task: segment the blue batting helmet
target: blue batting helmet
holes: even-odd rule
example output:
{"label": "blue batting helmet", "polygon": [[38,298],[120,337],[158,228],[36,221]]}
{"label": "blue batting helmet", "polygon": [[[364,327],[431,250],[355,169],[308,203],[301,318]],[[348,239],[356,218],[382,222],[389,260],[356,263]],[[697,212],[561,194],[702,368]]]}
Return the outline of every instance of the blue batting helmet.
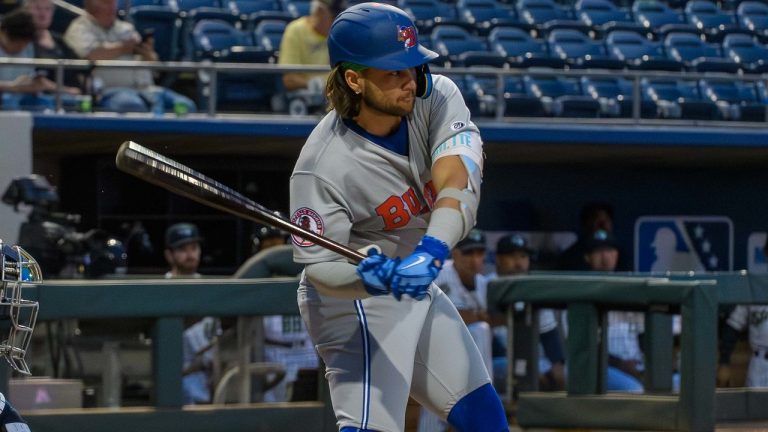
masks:
{"label": "blue batting helmet", "polygon": [[357,4],[341,12],[333,22],[328,37],[328,47],[331,66],[334,67],[343,61],[384,70],[402,70],[416,67],[425,64],[439,55],[418,43],[417,30],[415,25],[408,15],[400,9],[386,4],[369,2]]}

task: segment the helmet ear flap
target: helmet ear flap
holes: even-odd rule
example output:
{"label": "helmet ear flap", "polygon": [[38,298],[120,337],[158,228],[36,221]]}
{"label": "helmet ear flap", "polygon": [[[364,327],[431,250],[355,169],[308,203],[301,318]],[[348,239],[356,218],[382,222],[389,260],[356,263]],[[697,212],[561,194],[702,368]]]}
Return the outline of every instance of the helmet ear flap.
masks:
{"label": "helmet ear flap", "polygon": [[427,62],[419,66],[416,66],[416,84],[417,82],[416,96],[424,99],[428,97],[431,93],[433,85],[432,81],[432,77]]}

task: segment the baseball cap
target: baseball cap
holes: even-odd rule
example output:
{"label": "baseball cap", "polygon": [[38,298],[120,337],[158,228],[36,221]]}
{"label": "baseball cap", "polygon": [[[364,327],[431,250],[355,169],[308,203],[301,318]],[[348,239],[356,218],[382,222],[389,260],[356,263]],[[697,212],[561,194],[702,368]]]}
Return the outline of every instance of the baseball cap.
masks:
{"label": "baseball cap", "polygon": [[334,17],[349,6],[347,0],[317,0],[321,3],[327,7],[330,11]]}
{"label": "baseball cap", "polygon": [[598,249],[605,248],[618,249],[618,244],[615,238],[611,232],[604,230],[598,230],[593,233],[589,237],[585,244],[585,251],[588,253]]}
{"label": "baseball cap", "polygon": [[496,249],[496,255],[510,254],[514,252],[519,251],[529,254],[532,252],[525,237],[519,234],[509,234],[499,239]]}
{"label": "baseball cap", "polygon": [[202,240],[196,225],[189,223],[178,223],[171,226],[166,230],[165,237],[165,244],[167,249],[174,249],[191,242],[198,242]]}
{"label": "baseball cap", "polygon": [[477,229],[472,229],[465,238],[458,242],[455,247],[462,252],[468,252],[474,250],[482,249],[486,249],[486,240],[485,236],[483,232]]}

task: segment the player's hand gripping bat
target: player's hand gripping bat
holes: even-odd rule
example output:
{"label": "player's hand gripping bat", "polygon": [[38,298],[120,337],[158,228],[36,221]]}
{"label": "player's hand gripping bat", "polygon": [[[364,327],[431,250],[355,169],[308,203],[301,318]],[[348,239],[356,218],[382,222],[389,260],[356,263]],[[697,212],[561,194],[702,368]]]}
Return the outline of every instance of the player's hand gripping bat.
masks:
{"label": "player's hand gripping bat", "polygon": [[228,187],[184,165],[131,141],[126,141],[120,147],[116,156],[116,164],[119,169],[155,185],[203,204],[244,218],[281,229],[341,255],[355,263],[359,262],[366,258],[364,254],[313,232],[277,216],[268,209]]}

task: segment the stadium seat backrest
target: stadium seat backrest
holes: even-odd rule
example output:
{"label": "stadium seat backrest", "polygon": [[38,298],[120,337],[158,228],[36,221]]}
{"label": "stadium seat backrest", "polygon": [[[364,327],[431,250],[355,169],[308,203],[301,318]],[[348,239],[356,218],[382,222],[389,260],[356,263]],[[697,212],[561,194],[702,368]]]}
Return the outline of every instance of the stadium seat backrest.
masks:
{"label": "stadium seat backrest", "polygon": [[194,48],[196,52],[201,51],[205,53],[227,49],[233,46],[240,45],[249,45],[247,37],[233,26],[225,21],[213,20],[201,20],[195,26],[192,33]]}
{"label": "stadium seat backrest", "polygon": [[483,51],[487,49],[485,42],[473,36],[466,30],[461,27],[452,25],[441,25],[434,28],[431,35],[431,40],[433,48],[442,56],[454,56],[469,51]]}
{"label": "stadium seat backrest", "polygon": [[595,58],[606,57],[605,49],[602,45],[593,41],[586,35],[578,30],[566,29],[557,29],[550,32],[548,39],[548,43],[554,55],[563,58],[573,59],[584,58],[588,56]]}
{"label": "stadium seat backrest", "polygon": [[719,50],[715,47],[708,44],[695,35],[690,33],[673,32],[667,35],[664,42],[665,49],[671,58],[680,61],[689,62],[699,58],[706,57],[710,58],[715,57],[721,57]]}
{"label": "stadium seat backrest", "polygon": [[633,3],[632,12],[636,21],[640,24],[648,28],[654,29],[658,29],[667,24],[678,24],[683,22],[683,18],[681,13],[670,8],[665,4],[656,0],[637,0]]}
{"label": "stadium seat backrest", "polygon": [[571,19],[570,13],[551,0],[519,0],[517,3],[518,16],[524,21],[530,24],[541,25],[549,21],[556,20],[566,20]]}
{"label": "stadium seat backrest", "polygon": [[642,59],[645,55],[649,58],[665,58],[664,52],[659,44],[651,41],[639,34],[631,31],[618,30],[609,33],[605,40],[606,47],[610,56],[623,61],[637,59]]}
{"label": "stadium seat backrest", "polygon": [[731,103],[738,103],[743,102],[756,103],[758,99],[754,86],[739,82],[734,81],[712,80],[701,80],[699,83],[703,97],[715,101],[725,101]]}
{"label": "stadium seat backrest", "polygon": [[189,11],[200,7],[219,8],[223,7],[219,0],[175,0],[178,10],[183,11]]}
{"label": "stadium seat backrest", "polygon": [[543,55],[547,55],[547,48],[544,42],[533,38],[530,34],[519,28],[499,26],[493,29],[488,36],[488,41],[491,49],[501,55],[514,57],[523,56],[529,53],[534,54]]}
{"label": "stadium seat backrest", "polygon": [[729,26],[734,24],[734,20],[732,15],[727,13],[722,10],[714,3],[708,0],[690,0],[686,5],[685,10],[685,14],[688,22],[696,26],[700,29],[715,29],[721,26]]}
{"label": "stadium seat backrest", "polygon": [[275,51],[279,50],[280,44],[286,25],[285,21],[273,20],[264,20],[258,24],[254,31],[254,40],[256,45],[262,47],[266,50]]}
{"label": "stadium seat backrest", "polygon": [[296,17],[305,16],[309,15],[310,11],[310,0],[282,0],[282,9],[289,12]]}
{"label": "stadium seat backrest", "polygon": [[643,86],[651,99],[655,101],[661,100],[672,101],[676,101],[683,96],[682,95],[677,85],[677,80],[653,80],[643,79]]}
{"label": "stadium seat backrest", "polygon": [[490,21],[495,18],[498,19],[508,19],[515,18],[514,11],[497,3],[495,0],[458,0],[456,7],[461,18],[471,23]]}
{"label": "stadium seat backrest", "polygon": [[579,0],[574,7],[577,18],[586,24],[592,26],[598,26],[612,21],[621,22],[627,22],[631,21],[631,17],[628,12],[619,8],[612,2],[608,0]]}
{"label": "stadium seat backrest", "polygon": [[768,29],[768,5],[759,1],[750,1],[752,0],[740,3],[736,12],[739,22],[742,27],[754,32],[759,32]]}
{"label": "stadium seat backrest", "polygon": [[524,81],[526,88],[526,93],[539,98],[545,97],[556,98],[563,96],[572,96],[576,95],[581,96],[582,92],[579,82],[572,79],[557,77],[539,77],[525,76]]}
{"label": "stadium seat backrest", "polygon": [[176,11],[168,6],[141,6],[131,8],[128,14],[128,20],[132,22],[136,28],[141,33],[150,28],[154,30],[155,48],[161,61],[169,61],[176,60],[178,56],[178,49],[181,26],[181,22]]}
{"label": "stadium seat backrest", "polygon": [[596,99],[602,98],[615,99],[630,99],[632,95],[631,83],[627,79],[616,77],[581,77],[581,84],[586,94]]}
{"label": "stadium seat backrest", "polygon": [[280,4],[277,0],[229,0],[226,5],[233,13],[243,15],[249,15],[261,11],[281,11]]}
{"label": "stadium seat backrest", "polygon": [[740,63],[751,63],[761,61],[768,61],[768,48],[755,40],[751,35],[736,33],[724,36],[723,47],[724,56]]}

